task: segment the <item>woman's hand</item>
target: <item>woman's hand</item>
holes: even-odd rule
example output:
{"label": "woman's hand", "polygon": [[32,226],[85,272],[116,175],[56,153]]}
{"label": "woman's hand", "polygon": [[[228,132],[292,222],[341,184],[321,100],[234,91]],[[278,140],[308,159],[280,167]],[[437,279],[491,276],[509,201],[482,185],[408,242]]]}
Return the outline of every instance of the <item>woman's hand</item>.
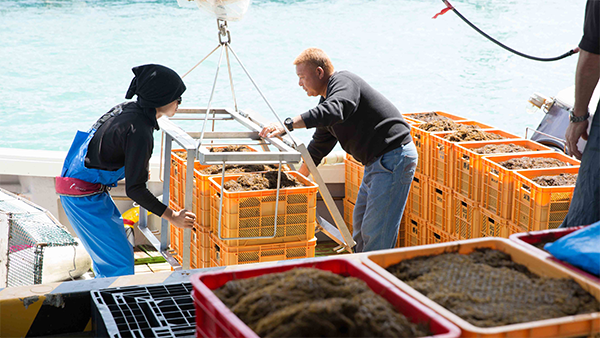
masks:
{"label": "woman's hand", "polygon": [[179,228],[191,228],[196,220],[196,215],[193,213],[184,209],[180,211],[175,211],[169,208],[164,211],[163,217],[175,226]]}

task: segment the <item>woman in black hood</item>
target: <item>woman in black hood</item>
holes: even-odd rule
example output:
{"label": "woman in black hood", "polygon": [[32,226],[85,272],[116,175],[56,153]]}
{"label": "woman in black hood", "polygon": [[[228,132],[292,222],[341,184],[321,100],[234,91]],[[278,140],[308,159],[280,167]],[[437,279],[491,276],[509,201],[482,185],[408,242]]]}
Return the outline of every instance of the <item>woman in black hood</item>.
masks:
{"label": "woman in black hood", "polygon": [[137,94],[137,100],[125,102],[114,107],[97,121],[88,132],[78,132],[66,158],[61,175],[56,181],[56,189],[60,196],[63,207],[76,233],[90,254],[94,263],[94,272],[97,277],[106,277],[134,274],[133,248],[127,239],[122,218],[106,188],[116,186],[118,181],[124,178],[127,196],[149,211],[179,227],[192,227],[196,215],[186,210],[176,211],[169,208],[158,200],[147,188],[149,161],[152,154],[154,144],[153,131],[159,129],[157,119],[163,116],[172,117],[176,112],[181,101],[181,95],[187,89],[178,74],[169,68],[159,65],[149,64],[133,68],[134,77],[125,96],[128,100]]}

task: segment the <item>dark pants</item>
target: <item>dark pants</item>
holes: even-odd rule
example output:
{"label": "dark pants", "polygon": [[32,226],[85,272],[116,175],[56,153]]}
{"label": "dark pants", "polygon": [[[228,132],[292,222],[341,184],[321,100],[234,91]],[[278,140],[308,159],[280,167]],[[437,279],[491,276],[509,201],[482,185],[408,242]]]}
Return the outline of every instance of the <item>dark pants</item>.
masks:
{"label": "dark pants", "polygon": [[569,227],[592,224],[600,220],[600,103],[593,118],[589,137],[583,154],[576,184],[572,199],[568,213],[560,227]]}

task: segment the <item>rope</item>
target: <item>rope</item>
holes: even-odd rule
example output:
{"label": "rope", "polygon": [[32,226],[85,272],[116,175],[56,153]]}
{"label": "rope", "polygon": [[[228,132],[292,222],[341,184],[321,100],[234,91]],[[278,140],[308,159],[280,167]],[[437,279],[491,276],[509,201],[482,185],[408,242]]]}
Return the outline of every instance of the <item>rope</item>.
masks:
{"label": "rope", "polygon": [[556,57],[546,58],[537,57],[526,54],[513,49],[505,45],[487,34],[480,29],[463,16],[460,12],[450,4],[448,0],[442,0],[447,7],[443,9],[440,13],[436,14],[433,18],[434,19],[450,10],[454,11],[455,14],[472,28],[485,37],[499,46],[513,53],[522,57],[536,61],[548,62],[553,61],[557,61],[577,53],[579,52],[579,48],[577,47],[561,55]]}

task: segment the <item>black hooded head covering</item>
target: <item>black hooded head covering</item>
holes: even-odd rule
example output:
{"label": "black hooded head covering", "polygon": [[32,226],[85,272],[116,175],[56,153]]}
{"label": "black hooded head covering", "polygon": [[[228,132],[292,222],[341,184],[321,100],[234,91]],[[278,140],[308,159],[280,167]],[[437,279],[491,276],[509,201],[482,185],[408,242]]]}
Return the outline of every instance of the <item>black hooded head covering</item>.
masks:
{"label": "black hooded head covering", "polygon": [[124,98],[130,99],[137,94],[137,103],[144,108],[155,108],[163,106],[172,102],[179,98],[185,92],[186,87],[181,78],[176,72],[169,68],[161,65],[150,64],[133,67],[132,70],[135,75]]}

